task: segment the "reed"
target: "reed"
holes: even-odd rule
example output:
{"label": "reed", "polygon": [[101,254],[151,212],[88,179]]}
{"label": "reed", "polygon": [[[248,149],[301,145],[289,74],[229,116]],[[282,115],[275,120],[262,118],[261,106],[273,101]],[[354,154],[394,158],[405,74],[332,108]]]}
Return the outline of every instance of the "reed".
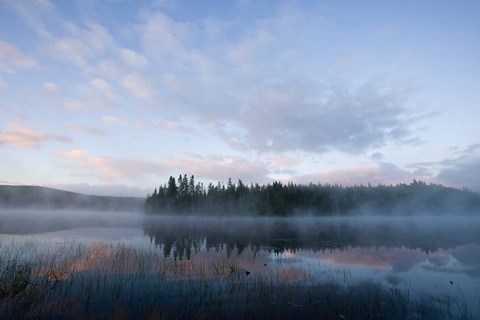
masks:
{"label": "reed", "polygon": [[0,244],[0,314],[7,319],[55,319],[68,318],[97,319],[101,318],[150,319],[196,319],[217,318],[240,319],[290,319],[295,318],[310,319],[468,319],[472,317],[465,303],[449,297],[424,297],[420,299],[412,298],[407,286],[394,286],[386,287],[378,283],[353,283],[349,274],[336,274],[327,269],[321,270],[307,264],[300,268],[286,267],[282,259],[269,260],[267,267],[265,258],[252,249],[247,249],[236,255],[222,251],[200,252],[192,260],[177,260],[164,257],[159,249],[137,249],[122,245],[99,243],[89,244],[78,242],[67,242],[59,244],[10,241]]}

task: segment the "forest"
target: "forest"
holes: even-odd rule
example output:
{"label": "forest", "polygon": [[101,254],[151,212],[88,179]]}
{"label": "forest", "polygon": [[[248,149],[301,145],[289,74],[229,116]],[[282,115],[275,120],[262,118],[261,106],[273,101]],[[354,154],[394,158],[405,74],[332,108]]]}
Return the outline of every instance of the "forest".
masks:
{"label": "forest", "polygon": [[184,174],[176,179],[172,176],[162,185],[154,189],[152,194],[147,195],[144,208],[147,213],[152,214],[216,215],[293,216],[307,215],[324,216],[366,214],[405,215],[432,214],[469,214],[480,213],[480,194],[466,189],[461,190],[436,184],[428,184],[424,182],[415,180],[409,184],[385,185],[362,185],[348,186],[314,183],[305,184],[284,183],[277,181],[265,185],[253,184],[248,185],[239,180],[235,184],[230,177],[227,183],[218,182],[217,184],[209,183],[206,187],[203,183],[195,181],[195,177]]}

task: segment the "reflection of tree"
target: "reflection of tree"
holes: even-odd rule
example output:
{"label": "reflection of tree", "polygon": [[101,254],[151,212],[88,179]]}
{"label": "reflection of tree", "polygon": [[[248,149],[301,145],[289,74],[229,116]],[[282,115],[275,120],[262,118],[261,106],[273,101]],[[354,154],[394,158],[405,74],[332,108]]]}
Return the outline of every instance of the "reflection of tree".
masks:
{"label": "reflection of tree", "polygon": [[295,252],[302,249],[317,251],[332,250],[342,250],[351,247],[385,247],[389,248],[402,247],[413,249],[420,249],[428,253],[441,249],[446,249],[473,243],[480,243],[480,220],[468,220],[463,222],[416,220],[383,220],[379,221],[303,219],[296,220],[292,219],[234,218],[202,218],[160,217],[148,219],[144,225],[144,231],[157,246],[162,246],[165,258],[172,255],[176,259],[190,259],[192,252],[199,252],[203,245],[208,250],[220,251],[225,250],[227,254],[236,253],[241,253],[247,248],[257,251],[263,248],[274,253],[281,253],[287,251]]}

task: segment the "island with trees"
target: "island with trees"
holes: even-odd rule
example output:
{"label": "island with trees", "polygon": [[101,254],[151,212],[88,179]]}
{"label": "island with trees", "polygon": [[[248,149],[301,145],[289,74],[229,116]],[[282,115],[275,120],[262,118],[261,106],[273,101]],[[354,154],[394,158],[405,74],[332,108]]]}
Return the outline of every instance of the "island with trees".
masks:
{"label": "island with trees", "polygon": [[153,193],[148,195],[145,202],[145,211],[150,214],[218,215],[291,216],[305,215],[322,216],[364,214],[405,215],[432,214],[471,214],[480,213],[480,194],[466,189],[457,189],[436,184],[428,184],[424,182],[415,180],[409,184],[385,185],[362,185],[348,186],[314,183],[305,184],[284,183],[277,181],[265,185],[253,184],[246,184],[239,180],[234,183],[231,178],[225,183],[220,182],[216,184],[210,183],[205,187],[203,183],[195,181],[195,177],[184,174],[175,179],[172,175],[167,182],[154,189]]}

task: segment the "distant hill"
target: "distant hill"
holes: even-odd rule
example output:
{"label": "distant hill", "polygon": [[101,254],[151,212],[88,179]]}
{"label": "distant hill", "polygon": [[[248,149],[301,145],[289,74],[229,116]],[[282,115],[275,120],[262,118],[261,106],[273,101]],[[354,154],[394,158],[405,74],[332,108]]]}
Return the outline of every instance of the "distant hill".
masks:
{"label": "distant hill", "polygon": [[124,197],[102,196],[88,195],[82,194],[50,188],[37,186],[22,186],[0,185],[0,208],[7,208],[11,209],[16,208],[43,209],[75,209],[98,210],[112,210],[121,211],[142,210],[145,199],[136,197]]}

